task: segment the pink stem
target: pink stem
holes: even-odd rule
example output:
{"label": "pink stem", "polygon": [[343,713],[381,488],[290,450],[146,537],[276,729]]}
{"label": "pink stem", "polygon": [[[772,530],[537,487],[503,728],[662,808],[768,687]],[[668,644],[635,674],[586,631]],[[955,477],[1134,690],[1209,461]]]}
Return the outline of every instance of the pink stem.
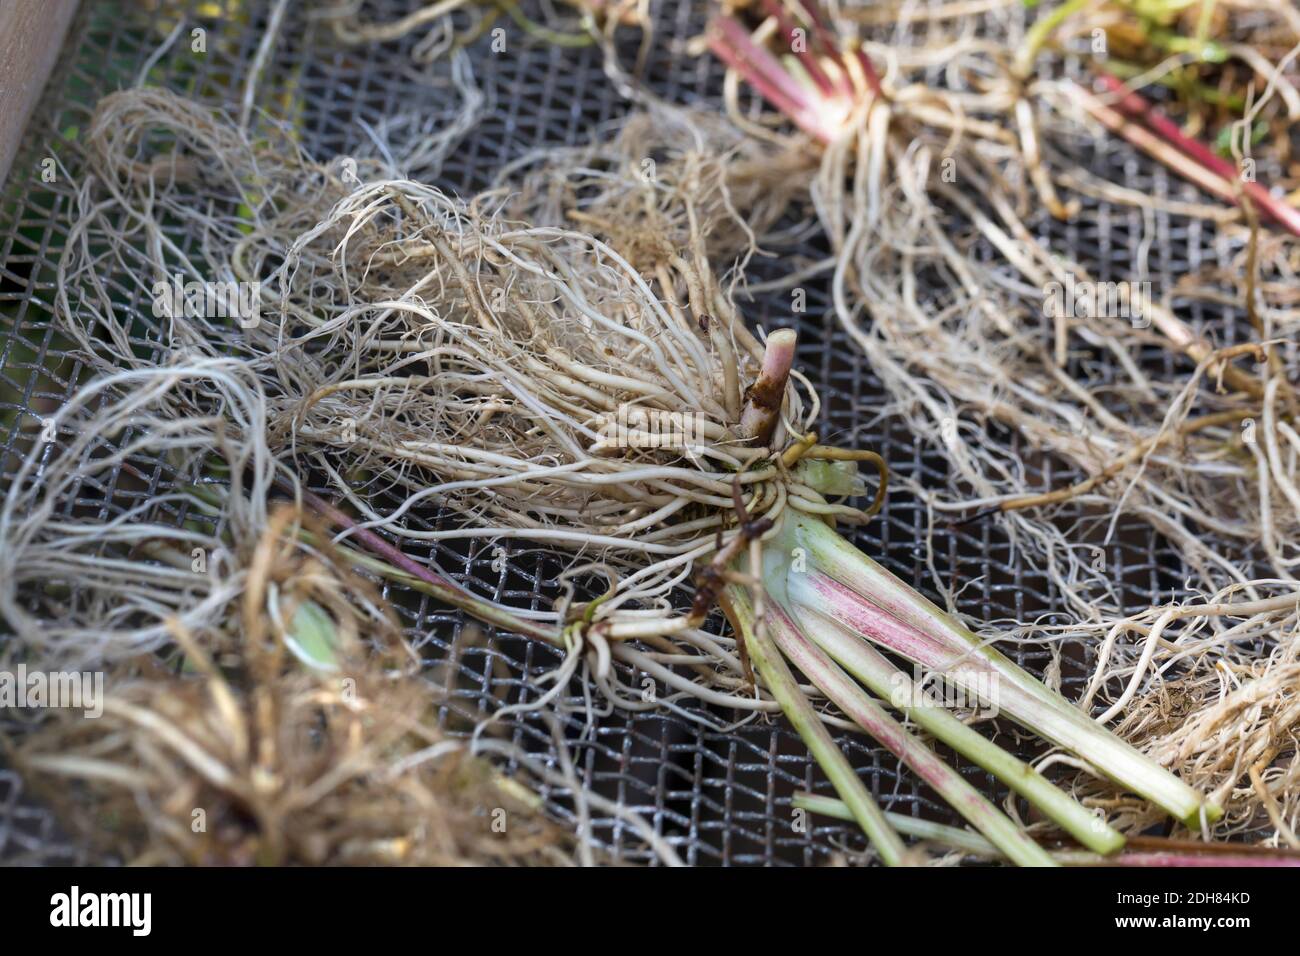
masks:
{"label": "pink stem", "polygon": [[[1120,79],[1104,71],[1099,72],[1100,83],[1110,92],[1119,96],[1114,105],[1122,113],[1145,124],[1176,148],[1211,172],[1229,181],[1241,178],[1234,165],[1215,153],[1207,144],[1184,134],[1177,124],[1139,93],[1128,89]],[[1267,215],[1294,235],[1300,236],[1300,210],[1275,197],[1259,183],[1242,181],[1242,188]],[[1236,204],[1236,198],[1234,193],[1231,200]]]}
{"label": "pink stem", "polygon": [[794,22],[784,10],[778,0],[764,0],[764,4],[770,15],[776,19],[782,33],[790,38],[792,51],[798,56],[811,77],[823,94],[831,96],[836,94],[835,84],[822,68],[816,55],[805,46],[803,50],[795,50],[793,42],[794,32],[797,28]]}
{"label": "pink stem", "polygon": [[1112,858],[1098,858],[1083,865],[1139,867],[1200,868],[1231,867],[1300,867],[1300,859],[1288,857],[1272,857],[1250,854],[1216,853],[1185,853],[1163,852],[1126,851]]}
{"label": "pink stem", "polygon": [[824,128],[807,96],[807,92],[771,54],[756,44],[741,24],[729,16],[717,16],[711,21],[708,30],[709,47],[722,61],[739,73],[770,103],[787,116],[806,132],[825,142],[829,142],[833,137],[832,132]]}
{"label": "pink stem", "polygon": [[791,329],[780,329],[772,332],[767,338],[762,366],[753,384],[746,390],[745,401],[738,427],[739,435],[756,445],[766,445],[770,440],[777,424],[795,354],[798,333]]}
{"label": "pink stem", "polygon": [[300,492],[306,504],[333,525],[345,529],[371,552],[437,591],[442,599],[487,623],[499,626],[518,634],[554,644],[560,643],[557,633],[538,624],[521,619],[484,601],[454,582],[435,573],[415,561],[371,530],[360,527],[356,521],[338,508],[306,489]]}
{"label": "pink stem", "polygon": [[[797,0],[798,4],[804,11],[815,28],[814,33],[819,43],[836,61],[842,65],[842,60],[836,45],[827,38],[833,36],[833,31],[828,21],[817,5],[816,0]],[[854,52],[869,86],[874,94],[879,97],[882,93],[882,88],[879,76],[869,58],[859,46]]]}
{"label": "pink stem", "polygon": [[1050,857],[935,752],[890,716],[819,648],[806,638],[781,606],[767,608],[767,622],[771,627],[771,637],[789,661],[860,727],[913,770],[962,816],[1019,865],[1035,866],[1052,865]]}
{"label": "pink stem", "polygon": [[1104,71],[1099,71],[1100,83],[1111,93],[1120,94],[1114,104],[1117,109],[1133,118],[1141,120],[1184,152],[1219,175],[1228,178],[1237,174],[1233,166],[1203,143],[1184,134],[1174,121],[1164,114],[1140,94],[1127,88],[1122,80]]}
{"label": "pink stem", "polygon": [[1236,195],[1228,181],[1180,150],[1145,125],[1109,106],[1078,85],[1073,85],[1074,89],[1083,107],[1096,119],[1112,131],[1148,154],[1167,168],[1188,180],[1203,190],[1222,199],[1229,204],[1236,204]]}
{"label": "pink stem", "polygon": [[[1019,724],[1088,761],[1125,788],[1150,799],[1190,826],[1198,826],[1203,816],[1212,823],[1222,812],[1175,776],[1115,736],[1026,672],[827,529],[810,521],[802,524],[796,540],[818,561],[819,569],[787,576],[788,595],[798,610],[818,614],[972,692]],[[838,542],[832,549],[824,544],[828,537]],[[831,575],[844,575],[844,582]]]}

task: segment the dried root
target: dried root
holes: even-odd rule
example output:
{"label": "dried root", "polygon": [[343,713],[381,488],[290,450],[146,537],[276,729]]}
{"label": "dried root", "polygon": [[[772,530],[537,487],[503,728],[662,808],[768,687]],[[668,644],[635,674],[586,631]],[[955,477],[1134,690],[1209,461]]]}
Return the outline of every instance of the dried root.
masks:
{"label": "dried root", "polygon": [[288,506],[276,511],[254,548],[243,578],[243,593],[215,632],[193,633],[174,617],[167,619],[178,657],[168,662],[149,656],[127,660],[109,671],[102,716],[94,720],[60,710],[22,740],[12,755],[18,767],[85,843],[115,859],[138,864],[375,865],[567,864],[575,858],[574,836],[539,813],[540,799],[519,782],[504,777],[438,728],[438,697],[416,671],[396,623],[373,589],[328,552],[306,547],[295,532],[311,519]]}

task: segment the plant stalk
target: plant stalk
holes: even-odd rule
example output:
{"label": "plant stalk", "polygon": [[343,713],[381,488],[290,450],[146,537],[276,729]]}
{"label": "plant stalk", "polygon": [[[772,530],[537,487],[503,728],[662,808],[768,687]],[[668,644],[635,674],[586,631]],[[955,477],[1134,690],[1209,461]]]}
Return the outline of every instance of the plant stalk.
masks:
{"label": "plant stalk", "polygon": [[912,721],[994,776],[1026,799],[1085,846],[1103,855],[1114,853],[1124,846],[1124,837],[1102,819],[1055,786],[1030,766],[982,736],[939,704],[924,699],[924,691],[877,650],[820,615],[796,611],[798,623],[804,634],[871,691],[898,709]]}
{"label": "plant stalk", "polygon": [[[1110,857],[1083,850],[1064,849],[1051,851],[1050,855],[1057,864],[1071,866],[1179,867],[1300,867],[1300,855],[1269,852],[1252,852],[1256,847],[1245,847],[1238,853],[1229,848],[1214,849],[1218,845],[1204,844],[1205,849],[1131,849]],[[968,830],[886,811],[886,817],[900,834],[941,844],[969,855],[990,859],[1004,858],[995,846],[982,836]],[[792,800],[792,807],[836,819],[852,822],[852,817],[845,805],[835,798],[807,793],[796,793]]]}
{"label": "plant stalk", "polygon": [[904,865],[910,861],[911,855],[821,721],[809,701],[800,690],[791,672],[772,641],[755,620],[752,603],[747,592],[739,586],[729,584],[722,598],[723,607],[739,638],[745,642],[751,664],[813,756],[885,864],[891,866]]}
{"label": "plant stalk", "polygon": [[847,715],[873,738],[897,756],[1009,859],[1020,866],[1055,866],[1052,858],[1020,828],[959,774],[895,720],[821,650],[805,637],[782,608],[769,608],[767,619],[774,642],[792,663]]}
{"label": "plant stalk", "polygon": [[789,599],[803,612],[818,614],[974,692],[983,702],[1001,709],[1016,722],[1088,761],[1099,771],[1122,786],[1153,801],[1192,829],[1216,821],[1223,814],[1219,807],[1098,724],[850,544],[822,522],[790,516],[792,541],[806,552],[809,571],[788,576]]}
{"label": "plant stalk", "polygon": [[1235,166],[1217,154],[1206,144],[1185,134],[1176,123],[1140,94],[1127,88],[1123,81],[1102,70],[1098,76],[1105,89],[1118,97],[1114,104],[1116,109],[1130,118],[1142,123],[1171,146],[1215,176],[1224,180],[1228,200],[1239,205],[1235,186],[1227,184],[1236,183],[1267,216],[1294,235],[1300,236],[1300,211],[1285,201],[1273,196],[1260,182],[1245,180]]}
{"label": "plant stalk", "polygon": [[790,328],[773,331],[767,338],[762,365],[757,377],[747,390],[738,428],[739,435],[754,445],[765,446],[770,442],[779,420],[779,414],[785,395],[786,386],[795,356],[797,333]]}
{"label": "plant stalk", "polygon": [[456,583],[426,568],[372,531],[363,528],[343,511],[306,489],[301,489],[300,493],[305,504],[331,525],[350,531],[352,536],[372,553],[423,584],[421,590],[456,608],[460,609],[485,623],[562,648],[565,644],[559,632],[542,624],[520,618],[479,598]]}

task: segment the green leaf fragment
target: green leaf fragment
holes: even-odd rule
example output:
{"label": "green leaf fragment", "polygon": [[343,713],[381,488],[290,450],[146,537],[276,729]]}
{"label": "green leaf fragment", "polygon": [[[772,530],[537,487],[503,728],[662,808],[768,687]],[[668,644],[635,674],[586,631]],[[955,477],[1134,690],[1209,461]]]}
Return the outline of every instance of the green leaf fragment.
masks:
{"label": "green leaf fragment", "polygon": [[859,496],[867,493],[866,483],[859,473],[857,462],[804,459],[799,463],[796,473],[802,482],[822,494],[832,496]]}
{"label": "green leaf fragment", "polygon": [[320,671],[333,672],[338,670],[338,635],[332,618],[321,606],[311,601],[304,601],[295,609],[290,632],[286,642],[291,652],[303,663],[309,667]]}

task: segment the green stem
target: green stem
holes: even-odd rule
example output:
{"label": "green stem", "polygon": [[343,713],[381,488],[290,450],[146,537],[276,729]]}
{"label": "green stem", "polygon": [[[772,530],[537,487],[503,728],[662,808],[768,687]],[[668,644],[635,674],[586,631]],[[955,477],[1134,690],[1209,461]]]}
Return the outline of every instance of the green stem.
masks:
{"label": "green stem", "polygon": [[820,521],[796,517],[788,519],[792,543],[806,553],[809,572],[790,574],[786,583],[793,602],[968,688],[1025,727],[1087,760],[1099,771],[1131,791],[1143,795],[1192,828],[1216,821],[1223,814],[1219,807],[1055,694],[993,647],[880,566]]}
{"label": "green stem", "polygon": [[753,609],[748,593],[742,588],[732,585],[725,590],[724,607],[738,635],[743,640],[753,667],[850,811],[885,864],[895,866],[907,862],[909,854],[899,835],[888,824],[882,811],[822,723],[812,705],[800,690],[792,674],[771,640],[755,622]]}
{"label": "green stem", "polygon": [[873,647],[822,617],[796,610],[798,623],[804,634],[871,691],[896,707],[912,721],[1000,780],[1061,826],[1082,844],[1101,854],[1114,853],[1124,845],[1124,837],[1100,818],[1058,788],[1030,766],[982,736],[943,707],[924,698],[924,693],[905,673],[890,662]]}
{"label": "green stem", "polygon": [[1209,41],[1209,35],[1217,0],[1202,0],[1200,7],[1195,33],[1195,40],[1204,47]]}
{"label": "green stem", "polygon": [[[1235,112],[1245,112],[1245,99],[1237,94],[1223,92],[1216,87],[1197,79],[1181,80],[1165,75],[1152,79],[1153,83],[1169,88],[1183,91],[1212,106],[1220,106]],[[1132,63],[1112,58],[1107,61],[1107,68],[1114,74],[1124,80],[1128,80],[1146,73],[1148,68]]]}
{"label": "green stem", "polygon": [[[1000,856],[995,846],[982,836],[962,828],[950,826],[887,811],[885,815],[890,824],[901,834],[918,839],[936,842],[974,856],[987,857],[996,857]],[[794,795],[792,802],[793,808],[848,822],[854,822],[846,804],[835,798],[800,792]]]}
{"label": "green stem", "polygon": [[1054,861],[1029,836],[959,774],[894,719],[818,648],[805,637],[782,609],[772,609],[767,617],[776,644],[789,660],[850,718],[915,772],[942,798],[978,830],[1010,860],[1019,866],[1055,866]]}
{"label": "green stem", "polygon": [[1026,33],[1016,54],[1013,67],[1015,75],[1021,79],[1027,79],[1032,71],[1037,54],[1053,32],[1070,16],[1085,9],[1096,0],[1068,0],[1037,20]]}
{"label": "green stem", "polygon": [[513,0],[493,0],[496,6],[504,11],[527,34],[546,43],[565,48],[581,48],[591,45],[595,40],[590,33],[573,34],[557,31],[531,20]]}

